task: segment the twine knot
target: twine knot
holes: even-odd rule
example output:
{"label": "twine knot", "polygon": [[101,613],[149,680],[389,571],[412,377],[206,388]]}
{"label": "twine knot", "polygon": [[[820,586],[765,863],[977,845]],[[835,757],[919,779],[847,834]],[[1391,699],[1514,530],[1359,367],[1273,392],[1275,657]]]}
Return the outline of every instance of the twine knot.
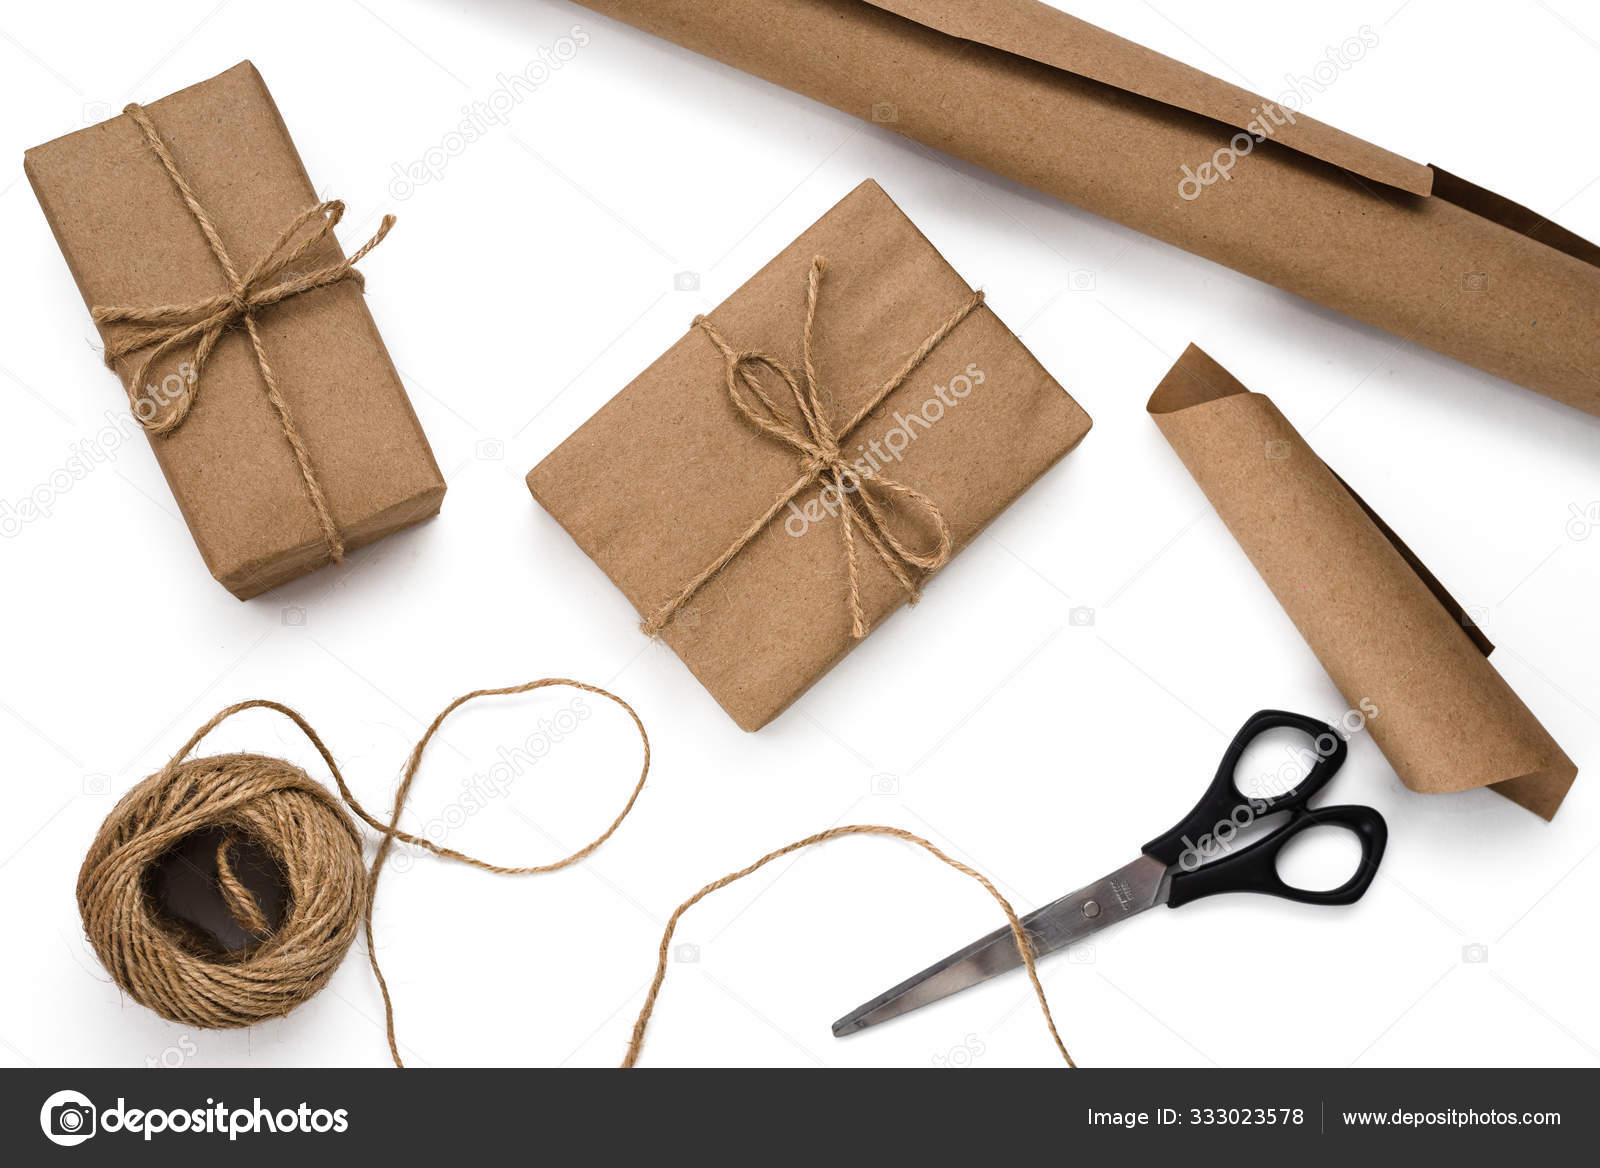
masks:
{"label": "twine knot", "polygon": [[[350,279],[362,282],[354,266],[386,237],[396,219],[386,214],[373,236],[348,258],[298,275],[283,275],[328,238],[346,210],[341,200],[322,202],[305,209],[291,220],[264,255],[241,276],[214,224],[177,165],[167,145],[142,107],[134,102],[123,110],[139,127],[203,233],[227,280],[229,291],[189,303],[148,306],[94,306],[90,312],[98,324],[127,326],[105,345],[105,362],[113,370],[122,358],[144,351],[144,355],[125,387],[134,416],[148,433],[166,436],[184,424],[197,398],[206,361],[225,332],[241,324],[247,328],[266,391],[290,446],[334,562],[343,560],[344,545],[307,451],[269,362],[254,318],[259,311],[309,291]],[[153,367],[168,354],[186,347],[191,351],[187,370],[180,364],[181,385],[171,397],[146,382]]]}
{"label": "twine knot", "polygon": [[832,451],[816,450],[805,453],[799,460],[799,466],[802,473],[813,479],[821,476],[825,472],[838,467],[848,472],[848,467],[843,466],[837,449]]}
{"label": "twine knot", "polygon": [[[845,424],[835,429],[829,419],[812,355],[817,304],[827,259],[815,256],[808,272],[806,313],[802,337],[803,380],[772,355],[734,348],[703,314],[695,316],[693,325],[707,336],[723,356],[728,397],[741,416],[767,436],[796,450],[801,476],[715,560],[640,625],[648,635],[658,635],[700,588],[746,547],[794,498],[820,480],[829,484],[837,496],[848,575],[848,599],[853,637],[860,640],[869,630],[861,600],[856,533],[860,533],[915,604],[925,579],[947,563],[953,546],[950,528],[940,508],[922,492],[848,460],[841,444],[901,384],[962,321],[983,303],[984,294],[978,290],[909,356],[895,375],[876,391]],[[922,514],[937,532],[931,548],[919,549],[897,536],[884,504],[896,499]],[[794,417],[780,408],[760,382],[763,369],[787,385],[799,414]]]}

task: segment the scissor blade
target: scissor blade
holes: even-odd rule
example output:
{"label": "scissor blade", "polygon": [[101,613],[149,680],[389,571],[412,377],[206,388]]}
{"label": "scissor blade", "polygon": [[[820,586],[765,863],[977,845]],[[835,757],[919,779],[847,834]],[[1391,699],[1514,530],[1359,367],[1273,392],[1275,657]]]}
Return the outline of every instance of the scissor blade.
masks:
{"label": "scissor blade", "polygon": [[[1109,926],[1166,900],[1166,864],[1144,855],[1112,873],[1021,918],[1039,956],[1067,947]],[[832,1029],[836,1037],[855,1032],[909,1012],[1022,965],[1013,932],[1006,925],[881,994],[835,1022]]]}

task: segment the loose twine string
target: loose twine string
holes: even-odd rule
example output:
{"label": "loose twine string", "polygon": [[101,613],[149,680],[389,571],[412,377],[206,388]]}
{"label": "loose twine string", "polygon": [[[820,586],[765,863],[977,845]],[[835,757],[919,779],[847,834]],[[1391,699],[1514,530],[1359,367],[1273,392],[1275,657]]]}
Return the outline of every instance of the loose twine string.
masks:
{"label": "loose twine string", "polygon": [[[571,866],[593,853],[616,832],[642,793],[652,763],[650,742],[641,718],[625,700],[599,687],[568,679],[548,678],[511,687],[475,690],[453,700],[430,724],[407,759],[387,824],[368,812],[352,793],[328,747],[305,719],[290,707],[262,698],[229,705],[198,729],[164,767],[130,790],[109,813],[81,865],[76,896],[87,938],[112,979],[130,997],[172,1021],[209,1029],[243,1027],[286,1014],[322,990],[339,966],[360,931],[384,1004],[386,1037],[394,1065],[402,1067],[392,995],[377,959],[373,919],[379,876],[397,840],[482,870],[507,875],[543,874]],[[605,830],[583,847],[556,861],[523,867],[493,864],[398,828],[427,745],[454,710],[480,697],[517,695],[548,687],[568,687],[606,698],[626,712],[638,731],[644,752],[640,775],[621,810]],[[1061,1039],[1037,972],[1032,944],[1014,908],[989,879],[911,832],[879,824],[835,827],[780,848],[702,888],[674,910],[662,934],[654,977],[632,1030],[622,1067],[635,1066],[666,975],[670,944],[681,916],[706,897],[790,853],[846,835],[887,835],[916,845],[982,886],[1003,910],[1053,1042],[1068,1066],[1076,1066]],[[224,906],[253,941],[240,951],[225,952],[210,936],[165,914],[151,886],[152,871],[185,840],[207,830],[218,833],[216,885]],[[274,711],[293,721],[328,766],[339,797],[288,761],[251,753],[188,758],[199,742],[227,718],[256,707]],[[236,871],[235,855],[250,842],[273,857],[288,897],[276,925]],[[370,869],[364,866],[361,835],[346,809],[380,836]]]}
{"label": "loose twine string", "polygon": [[[228,330],[242,323],[248,332],[266,392],[292,453],[334,563],[342,560],[345,547],[307,449],[266,354],[257,321],[260,311],[303,293],[350,279],[363,282],[354,266],[385,238],[396,219],[387,213],[373,236],[348,258],[307,273],[279,279],[280,275],[328,238],[345,213],[342,201],[317,203],[294,216],[265,254],[241,276],[213,221],[179,168],[164,139],[142,107],[132,102],[122,111],[135,122],[182,198],[224,273],[229,291],[185,304],[92,307],[92,317],[100,324],[130,326],[123,335],[106,343],[105,358],[108,367],[136,352],[148,350],[125,388],[134,416],[150,434],[168,435],[184,424],[197,397],[204,367],[216,344]],[[149,370],[165,355],[193,343],[193,376],[187,377],[171,408],[164,412],[140,410]],[[312,220],[320,220],[312,231],[297,239]]]}
{"label": "loose twine string", "polygon": [[[841,445],[891,393],[895,391],[963,320],[984,303],[984,292],[976,291],[928,337],[842,427],[835,429],[829,421],[813,358],[816,308],[828,260],[820,255],[813,258],[808,272],[806,312],[802,336],[803,382],[776,357],[762,352],[735,349],[703,314],[693,321],[723,355],[728,396],[740,415],[762,432],[800,453],[801,474],[768,509],[673,597],[640,623],[642,631],[657,636],[698,591],[740,553],[797,495],[822,479],[832,484],[841,502],[841,532],[846,553],[853,638],[860,639],[869,631],[861,600],[855,533],[858,529],[907,594],[911,604],[919,600],[921,584],[948,561],[953,543],[944,513],[923,493],[880,474],[863,475],[842,451]],[[896,537],[874,491],[912,504],[931,520],[938,534],[933,551],[918,551]],[[778,376],[788,388],[799,410],[798,422],[780,409],[762,386],[757,372],[763,368]]]}
{"label": "loose twine string", "polygon": [[[102,825],[81,867],[76,895],[86,935],[114,982],[137,1001],[170,1020],[205,1028],[237,1028],[286,1014],[321,990],[339,966],[358,931],[364,931],[370,962],[382,994],[389,1047],[396,1066],[403,1066],[396,1036],[393,1000],[377,959],[372,918],[379,876],[396,840],[485,871],[515,876],[552,872],[581,861],[608,840],[630,812],[644,787],[651,761],[649,737],[639,716],[627,702],[606,690],[571,679],[549,678],[505,688],[480,689],[454,699],[430,724],[408,758],[387,824],[372,815],[358,802],[321,737],[299,713],[281,703],[260,699],[229,705],[201,727],[161,770],[143,780],[118,802]],[[584,847],[550,863],[512,867],[493,864],[397,828],[427,745],[453,710],[476,698],[520,694],[552,686],[568,687],[606,698],[625,711],[639,732],[644,754],[640,775],[622,809],[608,827]],[[237,953],[225,952],[195,930],[165,917],[150,888],[149,873],[183,839],[206,830],[220,830],[218,885],[224,904],[255,942]],[[256,754],[231,754],[188,759],[200,741],[228,717],[253,708],[274,710],[291,720],[320,754],[335,782],[340,799],[292,763]],[[276,861],[287,892],[287,906],[275,931],[229,859],[246,840],[266,849]],[[346,809],[382,836],[369,871],[363,864],[362,840]]]}
{"label": "loose twine string", "polygon": [[707,884],[675,909],[668,921],[660,943],[655,974],[633,1028],[631,1038],[621,1066],[628,1069],[635,1066],[666,975],[670,945],[678,923],[683,914],[710,894],[750,875],[781,857],[805,848],[847,835],[874,835],[891,837],[915,844],[948,866],[978,882],[1003,910],[1053,1042],[1067,1065],[1075,1068],[1076,1064],[1061,1039],[1036,968],[1032,943],[1014,908],[990,880],[974,869],[949,856],[929,841],[905,830],[884,825],[848,825],[828,829],[770,852],[748,866]]}

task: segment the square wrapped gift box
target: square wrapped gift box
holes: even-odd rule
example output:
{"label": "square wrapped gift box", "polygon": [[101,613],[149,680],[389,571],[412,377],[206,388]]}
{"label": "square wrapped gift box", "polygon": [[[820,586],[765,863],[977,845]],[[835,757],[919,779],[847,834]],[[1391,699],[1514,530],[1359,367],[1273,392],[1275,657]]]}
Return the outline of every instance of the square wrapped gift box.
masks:
{"label": "square wrapped gift box", "polygon": [[27,151],[26,172],[87,305],[201,555],[212,575],[243,600],[438,512],[446,485],[366,305],[355,263],[388,231],[388,216],[373,239],[347,259],[331,232],[344,207],[319,200],[278,111],[256,68],[246,61],[205,82]]}
{"label": "square wrapped gift box", "polygon": [[782,712],[891,612],[916,596],[924,581],[1087,434],[1092,421],[875,183],[867,180],[845,198],[681,339],[529,473],[529,489],[640,611],[645,631],[659,634],[742,729],[757,730]]}

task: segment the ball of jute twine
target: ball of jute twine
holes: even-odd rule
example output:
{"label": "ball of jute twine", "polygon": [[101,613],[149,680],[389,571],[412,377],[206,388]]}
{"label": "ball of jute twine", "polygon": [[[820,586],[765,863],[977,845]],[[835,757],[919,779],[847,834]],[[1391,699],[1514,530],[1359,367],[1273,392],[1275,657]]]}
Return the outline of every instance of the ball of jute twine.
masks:
{"label": "ball of jute twine", "polygon": [[[438,715],[415,746],[402,775],[388,824],[369,814],[349,789],[333,757],[314,729],[295,711],[274,701],[252,700],[225,708],[199,729],[166,765],[127,793],[106,817],[81,867],[76,894],[87,938],[115,983],[132,998],[170,1020],[202,1028],[238,1028],[286,1014],[323,989],[362,930],[383,998],[390,1049],[396,1065],[402,1065],[395,1033],[393,1004],[373,944],[373,909],[379,874],[396,840],[484,870],[511,875],[549,872],[574,864],[596,850],[616,831],[639,797],[650,768],[650,742],[638,714],[621,697],[582,682],[552,678],[507,688],[478,690],[457,698]],[[397,827],[425,749],[443,722],[456,708],[478,697],[519,694],[551,686],[570,687],[608,699],[629,714],[644,744],[641,773],[620,813],[596,839],[559,861],[521,867],[497,866],[403,831]],[[229,953],[166,914],[149,887],[149,874],[179,843],[203,831],[218,834],[216,886],[231,916],[254,940],[244,949]],[[187,758],[196,745],[223,720],[252,707],[273,710],[292,720],[322,756],[337,786],[338,797],[296,765],[256,753]],[[236,872],[235,849],[248,842],[271,856],[279,870],[287,901],[275,926]],[[370,869],[363,859],[362,838],[351,815],[381,835]]]}
{"label": "ball of jute twine", "polygon": [[[394,1002],[377,961],[372,915],[379,875],[396,840],[484,870],[511,875],[545,873],[572,865],[601,847],[633,809],[648,776],[652,750],[643,723],[626,701],[602,688],[555,677],[506,688],[477,690],[454,699],[429,725],[407,760],[387,825],[367,812],[351,792],[328,748],[307,721],[288,706],[262,699],[227,706],[197,731],[164,767],[126,794],[107,816],[81,868],[77,895],[86,935],[114,982],[132,998],[170,1020],[203,1028],[241,1028],[286,1014],[325,987],[361,930],[384,1003],[388,1043],[395,1066],[404,1066],[396,1036]],[[402,831],[397,826],[427,746],[450,713],[478,697],[520,694],[551,686],[572,687],[607,699],[625,710],[640,734],[644,754],[640,776],[619,814],[599,836],[570,855],[546,864],[518,867],[498,866]],[[622,1067],[635,1066],[667,972],[670,945],[681,917],[706,897],[797,851],[853,834],[888,837],[915,845],[981,886],[1004,912],[1051,1039],[1068,1066],[1076,1065],[1061,1040],[1036,969],[1032,942],[1012,905],[988,878],[907,830],[881,825],[837,826],[782,847],[698,890],[671,914],[659,943],[656,970],[630,1035]],[[240,951],[226,952],[203,933],[167,916],[150,889],[148,874],[181,843],[202,831],[216,836],[216,888],[230,915],[254,940]],[[276,711],[291,720],[317,749],[334,780],[339,798],[293,763],[254,753],[187,758],[200,741],[223,721],[253,707]],[[287,900],[276,924],[236,872],[235,851],[247,843],[267,852],[277,864]],[[353,814],[381,837],[369,869]]]}

